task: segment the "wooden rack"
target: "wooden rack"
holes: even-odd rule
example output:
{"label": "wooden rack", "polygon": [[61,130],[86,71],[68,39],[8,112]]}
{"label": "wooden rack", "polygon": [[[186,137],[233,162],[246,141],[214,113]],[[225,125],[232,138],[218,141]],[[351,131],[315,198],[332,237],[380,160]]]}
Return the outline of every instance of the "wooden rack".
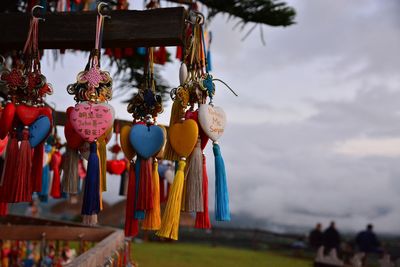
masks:
{"label": "wooden rack", "polygon": [[12,215],[0,218],[0,240],[42,241],[46,240],[55,241],[78,241],[81,253],[83,248],[82,241],[97,242],[97,244],[87,251],[82,253],[68,264],[67,267],[81,267],[102,266],[114,252],[125,246],[125,239],[124,232],[118,229],[107,227],[90,227],[86,225],[75,223],[69,223],[58,221],[41,219],[29,217]]}

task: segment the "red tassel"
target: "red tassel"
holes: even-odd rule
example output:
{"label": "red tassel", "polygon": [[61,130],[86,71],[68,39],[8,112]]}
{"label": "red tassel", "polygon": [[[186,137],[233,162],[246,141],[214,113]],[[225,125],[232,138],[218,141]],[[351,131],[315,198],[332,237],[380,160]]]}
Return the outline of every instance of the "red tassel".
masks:
{"label": "red tassel", "polygon": [[140,183],[138,197],[137,209],[140,210],[150,210],[153,208],[153,204],[152,191],[153,190],[152,183],[152,160],[150,159],[141,159],[140,162]]}
{"label": "red tassel", "polygon": [[157,54],[157,63],[163,65],[167,62],[167,52],[165,47],[163,46],[162,46],[158,49]]}
{"label": "red tassel", "polygon": [[122,53],[121,48],[115,48],[114,51],[114,56],[117,60],[118,59],[122,58]]}
{"label": "red tassel", "polygon": [[203,182],[202,186],[203,192],[203,205],[204,211],[202,212],[197,212],[196,215],[195,228],[206,229],[210,229],[211,225],[209,216],[208,203],[208,178],[206,164],[206,158],[204,154],[203,155]]}
{"label": "red tassel", "polygon": [[0,202],[0,216],[6,216],[8,213],[8,203],[2,202]]}
{"label": "red tassel", "polygon": [[176,58],[182,60],[183,54],[182,50],[183,50],[182,46],[177,46],[176,53]]}
{"label": "red tassel", "polygon": [[15,202],[14,199],[16,187],[14,185],[15,180],[16,182],[15,175],[15,170],[17,163],[17,158],[19,149],[18,146],[18,141],[14,130],[11,137],[8,142],[6,150],[6,154],[4,166],[2,173],[1,185],[0,189],[0,202]]}
{"label": "red tassel", "polygon": [[14,202],[32,202],[32,196],[33,190],[32,182],[30,174],[31,174],[32,162],[32,149],[29,142],[29,130],[26,125],[22,133],[22,139],[19,152],[18,157],[16,168],[16,172],[15,183],[16,193],[14,197]]}
{"label": "red tassel", "polygon": [[135,197],[136,191],[136,186],[135,167],[133,163],[131,163],[129,170],[128,192],[127,193],[125,221],[125,236],[128,237],[136,237],[139,231],[138,220],[134,218]]}
{"label": "red tassel", "polygon": [[44,142],[42,142],[34,148],[34,151],[32,165],[32,173],[31,173],[33,189],[31,190],[34,192],[41,192],[42,190],[42,181],[43,167],[44,147]]}
{"label": "red tassel", "polygon": [[114,55],[113,54],[113,52],[111,48],[107,48],[106,50],[105,48],[105,55],[110,56]]}
{"label": "red tassel", "polygon": [[52,185],[50,195],[54,198],[60,198],[61,196],[61,189],[60,172],[60,168],[62,157],[61,153],[59,151],[55,151],[52,156],[50,164],[50,168],[53,170],[53,174]]}
{"label": "red tassel", "polygon": [[132,57],[134,54],[134,49],[132,48],[125,48],[124,51],[124,57]]}

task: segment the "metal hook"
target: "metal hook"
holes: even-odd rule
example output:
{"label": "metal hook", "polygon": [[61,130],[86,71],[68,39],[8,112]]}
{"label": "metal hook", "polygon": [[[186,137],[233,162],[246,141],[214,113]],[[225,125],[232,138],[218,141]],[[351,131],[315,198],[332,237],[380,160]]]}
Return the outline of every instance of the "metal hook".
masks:
{"label": "metal hook", "polygon": [[0,55],[0,65],[4,65],[5,64],[6,60],[4,56]]}
{"label": "metal hook", "polygon": [[[197,24],[202,25],[205,23],[205,19],[204,15],[200,12],[191,10],[188,15],[189,19],[185,19],[185,22],[193,25]],[[193,19],[195,21],[192,21],[192,17]],[[199,19],[201,20],[198,20]]]}
{"label": "metal hook", "polygon": [[31,15],[33,18],[37,18],[37,19],[45,21],[45,19],[40,17],[35,16],[34,13],[34,12],[36,8],[44,9],[44,7],[40,5],[37,5],[33,6],[33,7],[31,11]]}
{"label": "metal hook", "polygon": [[111,19],[111,16],[106,14],[103,14],[102,11],[107,10],[111,9],[110,8],[108,4],[104,2],[100,2],[97,7],[98,15],[103,16],[103,17]]}
{"label": "metal hook", "polygon": [[236,92],[227,84],[223,81],[219,79],[213,79],[213,81],[218,81],[224,84],[236,97],[238,97],[238,93],[237,95]]}

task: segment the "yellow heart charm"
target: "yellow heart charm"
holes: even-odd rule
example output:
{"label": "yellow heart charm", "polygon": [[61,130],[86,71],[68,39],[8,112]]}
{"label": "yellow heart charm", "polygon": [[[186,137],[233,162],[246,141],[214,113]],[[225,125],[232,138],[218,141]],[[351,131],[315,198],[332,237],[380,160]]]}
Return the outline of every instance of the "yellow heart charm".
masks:
{"label": "yellow heart charm", "polygon": [[103,141],[103,139],[106,143],[106,144],[111,140],[113,133],[113,127],[110,127],[103,135],[98,138],[99,141]]}
{"label": "yellow heart charm", "polygon": [[156,158],[162,159],[164,157],[164,153],[167,139],[167,131],[165,127],[166,126],[158,125],[162,130],[164,135],[164,141],[163,145],[161,149],[156,156]]}
{"label": "yellow heart charm", "polygon": [[171,126],[169,130],[169,139],[172,147],[179,156],[187,158],[193,150],[196,144],[198,137],[198,127],[197,122],[191,119],[187,119],[181,123],[177,123]]}
{"label": "yellow heart charm", "polygon": [[130,131],[132,126],[126,125],[122,127],[120,133],[120,141],[122,150],[125,156],[128,160],[131,160],[135,155],[136,154],[129,140]]}

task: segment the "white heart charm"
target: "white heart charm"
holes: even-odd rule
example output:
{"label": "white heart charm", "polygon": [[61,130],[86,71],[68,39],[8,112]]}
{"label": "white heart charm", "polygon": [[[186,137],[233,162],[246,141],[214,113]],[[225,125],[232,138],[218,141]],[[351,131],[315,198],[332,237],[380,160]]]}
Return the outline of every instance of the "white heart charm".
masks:
{"label": "white heart charm", "polygon": [[211,140],[215,142],[221,137],[224,132],[225,127],[226,123],[226,116],[224,111],[221,107],[213,106],[206,104],[201,104],[198,110],[198,119],[201,127],[205,133]]}
{"label": "white heart charm", "polygon": [[179,75],[180,85],[183,85],[187,78],[188,74],[188,72],[187,67],[185,63],[182,63],[180,67]]}

